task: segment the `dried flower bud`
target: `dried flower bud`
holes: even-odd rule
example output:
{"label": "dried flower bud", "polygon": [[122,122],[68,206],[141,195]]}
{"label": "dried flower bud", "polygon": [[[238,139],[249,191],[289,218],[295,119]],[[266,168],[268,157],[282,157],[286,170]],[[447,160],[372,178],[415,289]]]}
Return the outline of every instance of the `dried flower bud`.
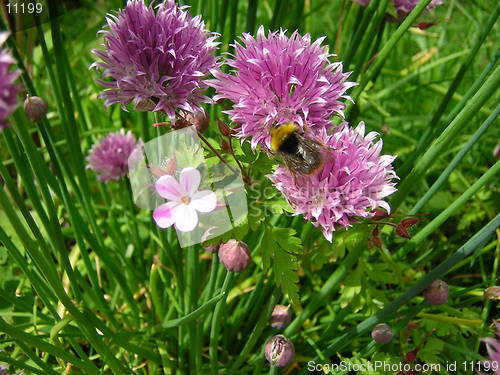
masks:
{"label": "dried flower bud", "polygon": [[415,349],[407,353],[405,357],[407,362],[411,362],[416,360],[419,349]]}
{"label": "dried flower bud", "polygon": [[380,220],[388,217],[389,215],[387,211],[379,209],[374,209],[376,210],[373,210],[374,215],[372,218],[375,220]]}
{"label": "dried flower bud", "polygon": [[136,111],[141,112],[151,112],[155,109],[156,105],[156,104],[152,99],[148,98],[143,98],[136,104],[135,109]]}
{"label": "dried flower bud", "polygon": [[47,103],[41,98],[36,96],[31,96],[30,98],[28,95],[24,103],[24,109],[26,114],[28,118],[31,122],[37,122],[43,119],[47,113],[48,109]]}
{"label": "dried flower bud", "polygon": [[401,221],[400,225],[406,228],[408,228],[417,223],[420,219],[418,218],[406,218]]}
{"label": "dried flower bud", "polygon": [[209,246],[205,246],[204,249],[205,250],[211,253],[217,253],[219,248],[219,245],[207,245]]}
{"label": "dried flower bud", "polygon": [[276,335],[271,338],[265,345],[265,355],[270,364],[277,367],[283,367],[288,365],[292,360],[294,356],[295,352],[294,346],[292,342],[283,335]]}
{"label": "dried flower bud", "polygon": [[193,125],[188,121],[186,119],[180,118],[174,122],[170,122],[169,125],[171,128],[172,129],[177,130],[182,129]]}
{"label": "dried flower bud", "polygon": [[493,286],[488,288],[487,288],[484,293],[484,297],[488,299],[500,299],[500,286]]}
{"label": "dried flower bud", "polygon": [[403,225],[398,225],[395,231],[398,236],[405,238],[410,239],[411,237],[408,232],[406,228],[407,227],[401,226]]}
{"label": "dried flower bud", "polygon": [[382,241],[380,236],[380,232],[378,227],[375,227],[371,234],[370,238],[369,239],[369,243],[370,247],[377,248],[382,248]]}
{"label": "dried flower bud", "polygon": [[203,111],[198,111],[193,114],[188,114],[186,117],[186,121],[195,126],[198,132],[201,133],[205,132],[208,129],[209,123],[208,119],[205,112]]}
{"label": "dried flower bud", "polygon": [[221,149],[226,152],[231,153],[232,151],[232,149],[230,143],[225,139],[224,138],[221,142]]}
{"label": "dried flower bud", "polygon": [[371,336],[375,342],[382,344],[386,344],[389,343],[392,339],[393,338],[393,334],[392,330],[390,326],[386,324],[377,324],[373,329],[371,333]]}
{"label": "dried flower bud", "polygon": [[243,242],[232,239],[225,243],[221,244],[219,248],[219,258],[228,271],[238,272],[242,271],[248,267],[251,261],[251,257],[249,249],[247,245]]}
{"label": "dried flower bud", "polygon": [[424,292],[424,296],[427,302],[432,305],[439,305],[443,304],[447,301],[449,292],[448,284],[441,280],[435,280]]}
{"label": "dried flower bud", "polygon": [[226,136],[230,136],[231,134],[231,130],[228,125],[220,120],[218,120],[218,127],[222,135]]}
{"label": "dried flower bud", "polygon": [[290,323],[291,319],[291,312],[289,308],[289,307],[282,305],[276,305],[273,310],[273,311],[269,320],[270,325],[274,328],[281,329],[288,325]]}

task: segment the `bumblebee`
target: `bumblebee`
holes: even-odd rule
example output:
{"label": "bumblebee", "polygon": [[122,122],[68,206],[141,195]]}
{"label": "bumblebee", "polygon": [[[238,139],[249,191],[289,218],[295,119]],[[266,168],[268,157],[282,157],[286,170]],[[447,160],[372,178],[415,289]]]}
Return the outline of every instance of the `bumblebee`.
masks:
{"label": "bumblebee", "polygon": [[271,129],[271,150],[282,157],[285,164],[292,171],[304,175],[310,175],[317,171],[323,164],[323,156],[321,152],[322,146],[319,142],[304,136],[303,132],[294,123],[287,123]]}

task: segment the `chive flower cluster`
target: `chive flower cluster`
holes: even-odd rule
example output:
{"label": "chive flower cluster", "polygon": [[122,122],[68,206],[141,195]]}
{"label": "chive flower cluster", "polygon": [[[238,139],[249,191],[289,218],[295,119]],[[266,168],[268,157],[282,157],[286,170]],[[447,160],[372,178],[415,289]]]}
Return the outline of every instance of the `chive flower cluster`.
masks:
{"label": "chive flower cluster", "polygon": [[8,32],[1,32],[0,35],[0,131],[8,127],[9,125],[7,118],[13,113],[17,106],[18,101],[17,98],[17,94],[19,91],[19,87],[14,84],[20,73],[18,70],[13,70],[12,65],[16,62],[8,50],[1,48],[8,36]]}
{"label": "chive flower cluster", "polygon": [[116,15],[109,14],[107,29],[100,31],[104,36],[104,50],[92,51],[101,61],[96,62],[91,66],[103,69],[103,79],[98,81],[105,89],[101,95],[107,106],[118,103],[124,107],[132,102],[142,110],[163,111],[174,123],[178,110],[189,115],[203,110],[200,103],[211,101],[202,94],[207,86],[203,79],[216,64],[215,52],[217,35],[206,30],[200,16],[193,17],[186,11],[186,7],[179,7],[174,0],[166,0],[155,8],[147,6],[141,0],[129,0],[126,7]]}
{"label": "chive flower cluster", "polygon": [[87,157],[87,168],[92,170],[98,173],[98,180],[105,182],[112,180],[117,181],[124,177],[128,172],[128,159],[137,146],[136,140],[134,136],[130,131],[126,133],[122,129],[121,131],[110,133],[104,138],[93,145]]}
{"label": "chive flower cluster", "polygon": [[324,37],[312,42],[310,35],[301,36],[296,31],[288,38],[284,30],[266,34],[262,25],[258,30],[256,38],[245,33],[241,39],[243,44],[235,43],[235,56],[226,60],[225,64],[230,68],[230,73],[225,73],[218,69],[212,69],[215,80],[209,80],[208,84],[217,90],[214,100],[228,99],[234,103],[233,109],[226,111],[233,121],[241,125],[236,130],[236,137],[245,138],[249,137],[253,148],[259,145],[269,149],[271,140],[270,131],[272,127],[285,123],[292,122],[304,129],[319,129],[330,125],[330,116],[336,114],[342,116],[345,103],[340,99],[350,99],[345,92],[355,84],[347,81],[349,74],[342,72],[342,63],[330,61],[335,55],[330,54],[322,44]]}
{"label": "chive flower cluster", "polygon": [[[286,123],[293,123],[305,136],[324,146],[323,155],[324,161],[318,171],[309,175],[297,175],[283,166],[278,167],[269,178],[288,200],[297,215],[302,215],[322,230],[325,237],[331,242],[333,232],[340,227],[348,227],[359,218],[371,218],[378,206],[389,212],[390,208],[384,199],[396,190],[394,181],[397,177],[392,168],[393,156],[381,155],[382,143],[373,132],[365,134],[365,127],[362,122],[355,130],[345,123],[339,126],[332,125],[332,116],[343,118],[346,101],[351,100],[346,91],[357,83],[347,81],[349,76],[323,43],[324,37],[313,41],[310,36],[292,32],[289,37],[285,30],[266,32],[261,25],[255,37],[244,33],[240,43],[234,43],[235,53],[220,64],[214,56],[217,35],[207,32],[200,17],[191,17],[184,7],[180,7],[172,0],[166,0],[155,8],[146,5],[141,0],[129,0],[126,7],[117,14],[108,16],[108,27],[103,32],[105,49],[93,52],[101,60],[93,65],[103,70],[103,80],[98,81],[106,88],[102,94],[106,105],[120,103],[124,106],[133,102],[138,109],[164,112],[174,125],[176,116],[183,120],[202,110],[200,103],[209,100],[201,94],[209,85],[215,89],[214,101],[227,100],[234,104],[226,112],[234,124],[231,135],[249,141],[252,147],[270,151],[272,129]],[[92,164],[104,166],[106,162],[102,158]],[[118,176],[111,172],[104,180]],[[204,79],[210,72],[214,79]]]}
{"label": "chive flower cluster", "polygon": [[279,167],[269,178],[287,199],[295,211],[295,215],[300,215],[322,229],[324,236],[331,242],[333,232],[339,227],[348,227],[357,217],[366,218],[371,217],[375,208],[381,207],[390,212],[390,207],[383,199],[396,191],[393,179],[397,178],[391,166],[394,156],[381,155],[382,141],[376,141],[377,134],[372,132],[365,135],[364,124],[360,124],[356,130],[345,124],[334,128],[331,121],[333,115],[344,117],[345,100],[350,99],[346,91],[356,83],[347,81],[349,74],[342,72],[342,63],[330,61],[333,56],[321,45],[323,38],[311,43],[310,35],[300,36],[296,31],[288,38],[284,31],[265,33],[261,26],[255,38],[247,34],[242,35],[242,44],[235,44],[235,55],[226,61],[230,70],[227,74],[218,69],[213,69],[214,79],[207,83],[217,90],[216,100],[227,99],[234,103],[233,108],[226,112],[237,125],[234,136],[241,138],[250,138],[252,148],[259,146],[265,149],[270,149],[271,138],[270,129],[291,122],[297,125],[305,135],[326,146],[323,155],[326,161],[318,172],[311,175],[296,175],[284,166]]}

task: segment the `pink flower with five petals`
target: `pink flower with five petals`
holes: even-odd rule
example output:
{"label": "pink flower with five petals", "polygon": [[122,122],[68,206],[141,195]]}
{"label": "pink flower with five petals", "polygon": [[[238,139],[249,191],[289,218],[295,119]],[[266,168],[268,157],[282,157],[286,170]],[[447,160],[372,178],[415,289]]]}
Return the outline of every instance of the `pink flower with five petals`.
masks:
{"label": "pink flower with five petals", "polygon": [[213,211],[216,207],[217,199],[215,193],[210,190],[198,190],[200,185],[201,177],[200,173],[196,168],[186,167],[180,172],[179,181],[174,177],[170,175],[165,175],[159,178],[155,184],[155,188],[158,194],[163,198],[168,199],[167,203],[161,205],[154,210],[153,217],[157,225],[162,229],[170,227],[175,224],[176,229],[182,232],[189,232],[194,230],[198,224],[198,212],[205,213]]}

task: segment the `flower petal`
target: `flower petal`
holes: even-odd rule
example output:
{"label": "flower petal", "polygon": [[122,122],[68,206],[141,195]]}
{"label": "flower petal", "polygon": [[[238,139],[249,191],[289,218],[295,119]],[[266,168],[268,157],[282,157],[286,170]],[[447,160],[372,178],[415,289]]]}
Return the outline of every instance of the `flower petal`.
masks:
{"label": "flower petal", "polygon": [[198,216],[196,210],[190,205],[181,204],[175,211],[174,217],[175,221],[175,226],[179,231],[184,232],[188,232],[193,231],[196,227],[198,223]]}
{"label": "flower petal", "polygon": [[186,196],[186,192],[179,183],[173,176],[169,175],[164,175],[157,180],[155,184],[155,188],[158,194],[163,198],[173,201],[179,202],[181,197]]}
{"label": "flower petal", "polygon": [[203,190],[195,193],[191,196],[191,200],[190,205],[192,207],[196,210],[200,212],[207,213],[212,211],[215,209],[217,202],[217,198],[214,192],[210,190]]}
{"label": "flower petal", "polygon": [[175,221],[175,213],[179,204],[176,202],[169,202],[159,206],[155,209],[153,213],[153,217],[158,227],[163,228],[161,229],[167,228],[173,225]]}
{"label": "flower petal", "polygon": [[201,178],[200,172],[195,168],[190,167],[186,167],[181,171],[180,176],[180,184],[181,186],[187,194],[190,197],[195,193],[198,188],[200,184]]}

